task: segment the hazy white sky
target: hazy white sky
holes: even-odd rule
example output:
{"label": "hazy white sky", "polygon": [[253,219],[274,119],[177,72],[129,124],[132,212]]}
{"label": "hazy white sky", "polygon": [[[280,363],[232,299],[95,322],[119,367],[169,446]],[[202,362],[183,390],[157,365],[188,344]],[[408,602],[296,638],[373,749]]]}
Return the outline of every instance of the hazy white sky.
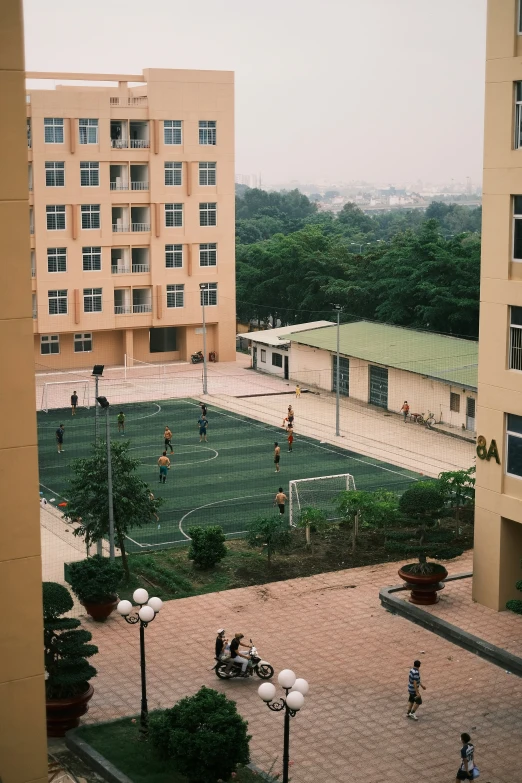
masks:
{"label": "hazy white sky", "polygon": [[25,0],[26,70],[90,72],[139,72],[146,67],[220,69],[236,71],[236,169],[242,174],[261,172],[267,182],[365,179],[382,182],[421,179],[425,181],[481,180],[482,156],[486,0],[202,0],[49,0]]}

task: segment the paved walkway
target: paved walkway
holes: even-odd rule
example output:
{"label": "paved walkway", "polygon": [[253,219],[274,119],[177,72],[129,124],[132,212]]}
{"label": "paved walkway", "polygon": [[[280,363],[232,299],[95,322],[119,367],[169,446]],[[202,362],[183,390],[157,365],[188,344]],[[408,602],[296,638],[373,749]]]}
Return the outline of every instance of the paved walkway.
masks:
{"label": "paved walkway", "polygon": [[[211,669],[215,629],[225,625],[229,634],[240,631],[253,638],[263,656],[273,664],[277,672],[289,666],[311,683],[304,709],[291,722],[292,783],[398,783],[421,780],[437,783],[454,781],[458,762],[460,733],[467,730],[473,738],[483,783],[517,783],[522,780],[522,757],[518,751],[522,692],[521,680],[396,615],[385,612],[379,604],[379,587],[398,583],[397,564],[385,564],[168,602],[146,631],[149,708],[167,707],[206,684],[234,698],[242,715],[250,722],[252,760],[267,770],[276,759],[275,771],[281,770],[282,716],[269,712],[257,695],[258,680],[220,682]],[[93,662],[99,670],[88,720],[94,722],[140,711],[138,630],[114,615],[104,626],[85,621],[101,651]],[[422,673],[427,689],[417,724],[405,718],[407,672],[414,659],[422,659]],[[471,554],[467,554],[449,564],[451,574],[471,570]],[[438,611],[446,611],[446,603],[457,605],[449,596],[459,585],[448,586]],[[522,642],[522,619],[512,625],[510,639]],[[489,615],[480,611],[482,627],[487,631]]]}
{"label": "paved walkway", "polygon": [[[515,655],[522,657],[522,617],[509,611],[497,612],[472,601],[472,578],[467,578],[452,582],[445,587],[438,604],[421,608],[456,626]],[[403,597],[400,593],[395,597]]]}

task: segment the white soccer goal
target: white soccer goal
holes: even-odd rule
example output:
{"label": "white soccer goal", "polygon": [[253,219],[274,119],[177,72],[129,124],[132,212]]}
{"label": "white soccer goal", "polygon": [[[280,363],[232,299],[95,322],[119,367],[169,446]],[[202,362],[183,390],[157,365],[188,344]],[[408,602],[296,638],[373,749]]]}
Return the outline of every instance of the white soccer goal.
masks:
{"label": "white soccer goal", "polygon": [[71,395],[76,391],[78,398],[78,407],[90,408],[90,380],[76,380],[72,381],[63,381],[45,382],[42,387],[41,410],[46,413],[50,410],[69,407]]}
{"label": "white soccer goal", "polygon": [[334,502],[341,491],[356,490],[355,483],[352,474],[338,474],[334,475],[289,481],[289,517],[291,526],[296,527],[302,511],[307,508],[319,509],[324,512],[328,521],[334,522],[340,518]]}

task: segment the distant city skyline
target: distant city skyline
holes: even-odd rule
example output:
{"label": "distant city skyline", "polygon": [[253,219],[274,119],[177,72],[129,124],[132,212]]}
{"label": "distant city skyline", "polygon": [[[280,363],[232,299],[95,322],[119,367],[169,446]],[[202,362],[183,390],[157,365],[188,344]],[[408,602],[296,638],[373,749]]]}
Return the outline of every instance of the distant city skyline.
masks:
{"label": "distant city skyline", "polygon": [[83,5],[54,0],[52,11],[38,0],[25,0],[26,68],[30,71],[138,73],[146,67],[236,71],[236,155],[238,171],[259,175],[265,183],[368,180],[388,182],[481,180],[482,168],[485,31],[486,0],[393,0],[324,0],[320,7],[308,0],[266,0],[260,6],[232,0],[224,4],[201,0],[197,4],[173,5],[165,0],[156,0],[149,14],[138,0],[120,2],[90,1],[88,15]]}

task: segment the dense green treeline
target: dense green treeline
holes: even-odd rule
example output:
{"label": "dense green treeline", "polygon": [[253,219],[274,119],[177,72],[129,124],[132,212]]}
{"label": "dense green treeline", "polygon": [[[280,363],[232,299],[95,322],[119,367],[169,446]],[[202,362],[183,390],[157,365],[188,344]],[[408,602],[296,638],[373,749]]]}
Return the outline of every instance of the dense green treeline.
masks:
{"label": "dense green treeline", "polygon": [[236,200],[237,314],[241,321],[279,319],[285,324],[330,317],[335,307],[342,307],[343,321],[363,318],[475,338],[478,334],[480,235],[481,210],[434,202],[424,213],[416,211],[394,212],[368,216],[353,204],[347,204],[337,216],[318,212],[315,204],[297,191],[273,193],[252,189]]}

